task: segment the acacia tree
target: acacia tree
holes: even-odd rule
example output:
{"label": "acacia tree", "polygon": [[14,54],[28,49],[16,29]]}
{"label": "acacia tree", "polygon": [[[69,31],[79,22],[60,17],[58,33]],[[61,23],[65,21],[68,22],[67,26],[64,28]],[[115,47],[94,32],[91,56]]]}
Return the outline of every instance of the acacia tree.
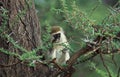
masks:
{"label": "acacia tree", "polygon": [[[98,33],[98,35],[94,36],[94,40],[90,41],[87,42],[86,46],[81,49],[72,55],[70,59],[67,63],[67,65],[66,67],[62,67],[55,63],[53,59],[53,61],[50,61],[59,69],[51,72],[48,66],[42,63],[34,63],[37,64],[33,67],[30,67],[27,61],[30,60],[22,57],[24,57],[24,53],[30,52],[36,50],[35,52],[37,51],[41,52],[43,51],[38,49],[41,45],[41,32],[39,23],[38,19],[36,15],[35,8],[34,4],[32,0],[1,0],[0,3],[0,44],[1,42],[0,47],[0,77],[45,77],[55,77],[59,74],[64,73],[63,76],[64,77],[71,77],[71,76],[75,70],[73,67],[75,63],[77,60],[77,58],[89,52],[95,52],[95,54],[93,57],[97,55],[98,54],[100,54],[101,59],[110,77],[111,77],[111,75],[108,69],[104,63],[103,57],[102,56],[103,54],[107,54],[114,53],[120,51],[120,49],[115,49],[113,46],[113,49],[109,50],[112,52],[108,52],[107,43],[113,41],[115,38],[115,40],[119,40],[120,36],[120,32],[117,32],[115,37],[109,34],[114,31],[108,29],[109,26],[105,27],[97,26],[99,25],[89,24],[89,21],[91,21],[87,19],[80,10],[76,9],[78,8],[74,6],[71,7],[74,8],[69,11],[66,4],[65,0],[61,0],[63,8],[62,8],[64,15],[64,19],[68,20],[67,21],[67,23],[71,24],[74,29],[75,25],[76,27],[80,27],[80,29],[84,32],[83,28],[90,29],[94,29],[94,32]],[[116,21],[109,24],[113,24],[113,26],[119,26],[119,23],[116,23]],[[111,16],[111,13],[106,19],[105,21],[109,20],[109,16]],[[105,25],[106,22],[103,21],[102,25]],[[84,23],[84,27],[80,25]],[[119,73],[120,69],[118,71],[118,77],[119,77]],[[74,13],[72,12],[71,11],[71,10],[75,12]],[[105,46],[105,48],[103,47],[101,46]],[[107,28],[108,30],[108,31],[106,30]],[[82,22],[77,22],[80,21]]]}

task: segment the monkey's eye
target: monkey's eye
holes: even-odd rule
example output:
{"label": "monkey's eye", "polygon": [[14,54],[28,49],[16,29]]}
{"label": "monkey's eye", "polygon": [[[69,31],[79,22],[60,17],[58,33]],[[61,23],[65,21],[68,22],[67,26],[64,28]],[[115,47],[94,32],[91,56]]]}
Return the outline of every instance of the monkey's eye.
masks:
{"label": "monkey's eye", "polygon": [[59,33],[54,35],[53,36],[54,40],[53,38],[52,42],[56,42],[59,38],[60,39],[61,34]]}

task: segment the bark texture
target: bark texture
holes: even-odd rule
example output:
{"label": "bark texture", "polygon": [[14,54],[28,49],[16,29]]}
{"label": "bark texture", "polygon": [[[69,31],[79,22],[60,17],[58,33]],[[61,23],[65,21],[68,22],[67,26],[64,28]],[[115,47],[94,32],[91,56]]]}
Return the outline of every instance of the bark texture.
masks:
{"label": "bark texture", "polygon": [[[38,19],[36,15],[35,8],[34,4],[32,0],[1,0],[0,3],[0,9],[3,8],[8,10],[8,16],[9,18],[7,22],[7,28],[5,32],[6,33],[10,35],[19,45],[23,47],[29,51],[41,45],[41,39],[40,28]],[[36,67],[30,67],[20,62],[19,64],[19,60],[13,56],[7,55],[1,52],[0,53],[0,64],[3,65],[11,65],[15,63],[17,63],[16,65],[8,67],[0,67],[0,77],[48,77],[49,73],[47,72],[49,71],[48,67],[42,64],[37,64]],[[12,43],[6,41],[8,40],[1,37],[0,38],[0,47],[9,50],[11,52],[15,52],[21,54],[22,54],[22,52],[21,50],[14,47]],[[3,17],[0,17],[0,28],[2,25]],[[0,11],[0,14],[2,14],[2,11]]]}

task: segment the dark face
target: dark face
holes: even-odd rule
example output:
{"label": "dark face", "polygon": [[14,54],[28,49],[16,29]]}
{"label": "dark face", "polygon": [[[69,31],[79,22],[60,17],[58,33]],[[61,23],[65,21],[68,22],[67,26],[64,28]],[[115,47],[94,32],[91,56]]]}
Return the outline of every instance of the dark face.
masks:
{"label": "dark face", "polygon": [[54,35],[53,34],[53,38],[52,43],[57,42],[61,39],[60,38],[61,34],[59,33]]}

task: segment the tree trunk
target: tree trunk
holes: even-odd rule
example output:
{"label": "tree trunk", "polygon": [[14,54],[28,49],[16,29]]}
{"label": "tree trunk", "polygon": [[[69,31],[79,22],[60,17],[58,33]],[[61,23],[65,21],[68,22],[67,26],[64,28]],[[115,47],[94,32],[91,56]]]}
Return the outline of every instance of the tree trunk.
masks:
{"label": "tree trunk", "polygon": [[[16,42],[16,43],[25,48],[28,52],[35,48],[39,46],[41,46],[41,36],[39,23],[38,19],[36,15],[35,8],[34,4],[32,0],[1,0],[0,3],[0,9],[4,8],[5,9],[9,11],[6,13],[8,16],[8,18],[6,26],[7,27],[3,33],[4,34],[9,34]],[[0,52],[0,64],[3,65],[11,65],[15,63],[16,63],[18,64],[13,65],[15,66],[5,67],[0,67],[0,77],[48,77],[49,73],[49,71],[48,67],[42,64],[36,65],[36,67],[31,67],[20,62],[21,63],[17,63],[19,61],[16,57],[8,55],[4,53]],[[13,44],[9,42],[6,41],[8,40],[1,37],[0,38],[0,48],[2,48],[7,49],[9,52],[13,52],[21,54],[24,53],[19,49],[15,48]],[[1,27],[4,20],[4,19],[1,15],[0,20],[0,27]],[[0,10],[0,14],[2,14],[4,12]],[[1,32],[0,34],[2,34]]]}

